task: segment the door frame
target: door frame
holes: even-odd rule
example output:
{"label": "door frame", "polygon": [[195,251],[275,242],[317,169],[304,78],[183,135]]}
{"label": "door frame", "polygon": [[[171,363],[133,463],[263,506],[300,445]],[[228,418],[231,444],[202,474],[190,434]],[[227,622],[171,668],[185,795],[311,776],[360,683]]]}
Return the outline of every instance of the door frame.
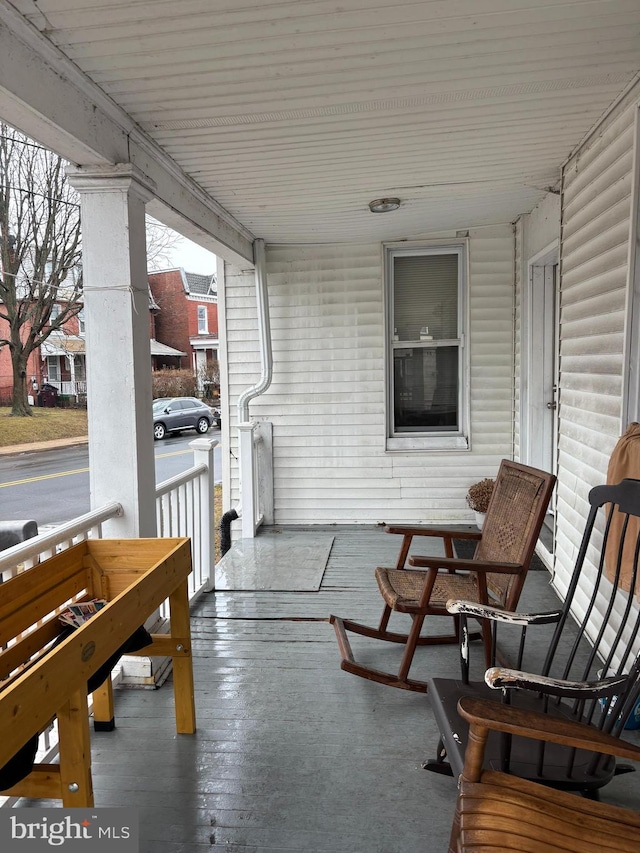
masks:
{"label": "door frame", "polygon": [[[520,389],[520,458],[524,463],[543,468],[557,475],[558,394],[559,374],[559,294],[560,288],[557,273],[559,266],[559,241],[555,241],[527,260],[522,290],[521,362]],[[543,352],[549,356],[541,360],[534,346],[541,336],[543,343]],[[549,420],[547,409],[548,403],[554,403],[553,416]],[[549,508],[554,511],[554,497]]]}

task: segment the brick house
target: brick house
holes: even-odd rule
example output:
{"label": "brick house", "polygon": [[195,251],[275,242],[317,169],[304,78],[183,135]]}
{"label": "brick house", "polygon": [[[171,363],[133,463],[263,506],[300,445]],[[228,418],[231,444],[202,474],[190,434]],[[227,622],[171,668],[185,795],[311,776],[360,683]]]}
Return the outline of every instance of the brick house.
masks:
{"label": "brick house", "polygon": [[[44,384],[52,384],[61,394],[86,399],[86,374],[84,330],[84,314],[82,310],[78,315],[69,319],[64,325],[63,330],[52,333],[40,348],[35,350],[29,357],[27,364],[27,376],[31,391],[30,395],[32,403],[36,404],[38,393]],[[13,385],[13,377],[10,352],[8,346],[1,346],[0,351],[0,403],[7,404],[11,401]],[[60,306],[56,305],[53,309],[53,316],[60,312]],[[3,319],[0,323],[7,323]]]}
{"label": "brick house", "polygon": [[[218,336],[218,305],[216,280],[214,275],[202,275],[186,272],[181,267],[148,274],[152,302],[151,319],[152,338],[165,345],[187,354],[188,358],[183,360],[182,367],[190,367],[200,375],[211,363],[218,360],[219,347]],[[154,358],[154,368],[165,366],[176,367],[175,359],[159,355]]]}
{"label": "brick house", "polygon": [[[163,367],[192,369],[200,374],[219,357],[217,295],[215,277],[188,273],[181,268],[149,273],[150,341],[152,368],[156,370]],[[66,322],[63,332],[52,333],[42,346],[29,357],[27,374],[31,387],[33,404],[37,404],[37,395],[45,383],[54,386],[60,394],[82,401],[86,398],[86,374],[84,324],[84,312]],[[0,348],[0,403],[9,404],[12,395],[13,381],[10,354],[7,345]],[[54,306],[54,313],[60,310],[59,306]]]}

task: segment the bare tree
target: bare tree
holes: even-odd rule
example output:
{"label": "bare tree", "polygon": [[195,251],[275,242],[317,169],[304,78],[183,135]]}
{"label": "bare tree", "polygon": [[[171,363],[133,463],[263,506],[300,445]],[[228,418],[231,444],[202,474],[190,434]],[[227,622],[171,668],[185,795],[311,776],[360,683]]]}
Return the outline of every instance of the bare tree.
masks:
{"label": "bare tree", "polygon": [[146,238],[147,266],[149,271],[165,269],[170,265],[173,250],[181,239],[179,234],[151,217],[147,215],[146,220]]}
{"label": "bare tree", "polygon": [[206,399],[218,399],[220,391],[220,368],[218,359],[213,359],[198,369],[197,374],[197,384],[201,394]]}
{"label": "bare tree", "polygon": [[[0,347],[8,346],[11,356],[13,380],[12,415],[31,415],[31,408],[28,403],[27,366],[29,356],[43,344],[52,333],[65,333],[68,321],[82,310],[81,228],[79,198],[65,178],[65,160],[37,144],[21,133],[0,122]],[[147,216],[147,261],[150,269],[160,268],[170,262],[171,253],[179,239],[177,233]]]}
{"label": "bare tree", "polygon": [[[7,345],[11,355],[13,379],[12,414],[22,416],[32,414],[27,398],[26,368],[29,355],[42,345],[52,332],[64,331],[65,324],[81,310],[82,276],[81,272],[80,217],[78,198],[65,178],[65,161],[53,153],[33,143],[28,137],[4,124],[0,124],[0,320],[0,346]],[[59,312],[52,317],[53,305],[59,305]]]}

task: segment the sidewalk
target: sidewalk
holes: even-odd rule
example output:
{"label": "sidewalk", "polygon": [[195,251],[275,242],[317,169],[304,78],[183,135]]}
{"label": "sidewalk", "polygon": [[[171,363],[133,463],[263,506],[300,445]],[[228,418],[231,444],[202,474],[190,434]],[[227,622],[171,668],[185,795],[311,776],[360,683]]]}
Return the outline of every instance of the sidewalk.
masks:
{"label": "sidewalk", "polygon": [[0,455],[5,455],[18,454],[28,452],[34,452],[71,446],[85,444],[88,442],[88,436],[79,436],[75,437],[47,441],[35,442],[13,445],[5,447],[0,447]]}

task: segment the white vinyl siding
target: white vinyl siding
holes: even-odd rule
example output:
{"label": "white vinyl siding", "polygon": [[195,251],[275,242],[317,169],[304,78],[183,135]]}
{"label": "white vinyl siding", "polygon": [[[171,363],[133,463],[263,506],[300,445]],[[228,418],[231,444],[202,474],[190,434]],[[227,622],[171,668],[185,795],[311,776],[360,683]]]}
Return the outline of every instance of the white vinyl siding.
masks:
{"label": "white vinyl siding", "polygon": [[[472,230],[469,239],[471,320],[469,345],[471,350],[471,452],[450,451],[437,453],[385,452],[385,344],[383,254],[380,244],[343,244],[267,247],[267,269],[274,363],[273,383],[266,393],[250,403],[250,419],[273,422],[275,523],[286,524],[426,522],[471,522],[471,514],[463,498],[470,483],[496,472],[501,458],[512,455],[513,346],[513,235],[511,225]],[[232,506],[238,498],[236,412],[237,395],[260,378],[253,271],[228,270],[226,277],[225,314],[229,369]]]}
{"label": "white vinyl siding", "polygon": [[[471,444],[474,454],[493,456],[497,463],[503,457],[512,457],[513,447],[514,349],[514,240],[512,226],[497,227],[471,231],[469,280],[470,354],[470,388]],[[499,465],[495,464],[494,473]]]}
{"label": "white vinyl siding", "polygon": [[572,569],[588,510],[587,495],[592,486],[605,482],[610,455],[624,427],[621,423],[621,406],[624,366],[628,264],[630,255],[630,225],[635,107],[628,107],[606,123],[565,166],[563,173],[561,247],[559,444],[559,479],[557,489],[558,524],[557,529],[555,584],[562,594]]}

